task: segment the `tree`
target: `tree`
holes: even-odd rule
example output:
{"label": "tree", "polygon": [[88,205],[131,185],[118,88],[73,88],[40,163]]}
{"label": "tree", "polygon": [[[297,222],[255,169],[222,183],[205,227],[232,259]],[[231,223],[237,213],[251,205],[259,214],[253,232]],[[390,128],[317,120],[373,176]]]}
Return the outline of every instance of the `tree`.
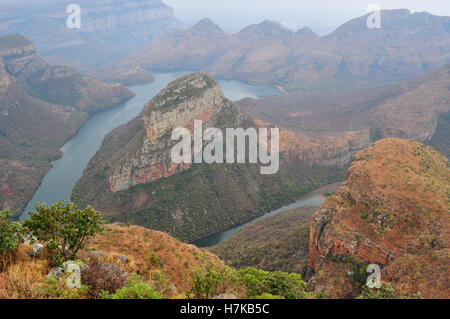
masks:
{"label": "tree", "polygon": [[30,213],[30,217],[23,222],[23,226],[30,231],[32,236],[39,241],[45,242],[47,250],[49,251],[55,264],[60,264],[61,262],[74,259],[77,253],[80,249],[84,249],[89,238],[92,237],[101,230],[102,226],[105,222],[100,213],[89,206],[82,210],[72,203],[66,203],[61,201],[49,207],[44,203],[35,205],[36,212]]}
{"label": "tree", "polygon": [[6,268],[7,263],[10,262],[13,254],[17,249],[20,243],[23,241],[24,233],[23,229],[20,223],[10,221],[12,214],[8,208],[4,211],[0,211],[0,271]]}

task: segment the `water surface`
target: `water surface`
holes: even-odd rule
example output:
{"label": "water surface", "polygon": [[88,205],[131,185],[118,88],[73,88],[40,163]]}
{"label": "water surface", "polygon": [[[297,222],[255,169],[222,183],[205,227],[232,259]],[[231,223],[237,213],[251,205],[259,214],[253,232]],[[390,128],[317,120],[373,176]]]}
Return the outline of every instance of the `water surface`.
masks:
{"label": "water surface", "polygon": [[[115,128],[128,122],[139,114],[147,102],[151,99],[170,82],[188,73],[187,71],[163,73],[152,72],[155,81],[145,85],[127,87],[136,93],[135,97],[123,103],[109,109],[92,114],[91,116],[74,136],[62,147],[63,158],[52,162],[52,168],[47,174],[20,217],[21,221],[28,217],[28,212],[33,211],[35,203],[46,203],[50,205],[62,200],[69,200],[74,185],[81,176],[89,161],[100,147],[105,135]],[[238,81],[217,79],[226,97],[233,101],[248,97],[256,98],[266,96],[279,94],[278,90],[272,87],[252,85]]]}

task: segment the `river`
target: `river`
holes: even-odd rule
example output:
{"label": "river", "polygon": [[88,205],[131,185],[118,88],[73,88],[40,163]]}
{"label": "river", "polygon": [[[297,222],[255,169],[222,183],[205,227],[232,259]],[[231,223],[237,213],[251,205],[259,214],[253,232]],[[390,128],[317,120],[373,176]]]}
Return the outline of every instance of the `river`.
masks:
{"label": "river", "polygon": [[[184,71],[165,73],[152,72],[154,79],[152,83],[144,85],[127,87],[132,91],[136,93],[135,97],[123,103],[103,111],[93,113],[79,130],[62,148],[63,156],[58,160],[52,162],[52,167],[45,177],[20,217],[21,222],[28,217],[28,212],[33,211],[35,203],[46,203],[50,205],[62,200],[69,200],[74,185],[81,176],[89,161],[100,147],[105,135],[115,128],[126,123],[138,115],[146,103],[150,100],[170,82],[190,72]],[[273,87],[253,85],[238,81],[217,79],[226,97],[233,101],[248,97],[254,98],[280,94],[279,90]]]}
{"label": "river", "polygon": [[327,192],[334,191],[338,188],[341,183],[335,183],[333,184],[326,185],[315,190],[302,196],[295,202],[272,211],[265,214],[244,224],[214,234],[196,241],[192,242],[192,244],[200,248],[211,247],[217,245],[221,243],[242,229],[246,226],[254,222],[298,207],[315,206],[320,206],[324,202],[326,197],[322,195]]}

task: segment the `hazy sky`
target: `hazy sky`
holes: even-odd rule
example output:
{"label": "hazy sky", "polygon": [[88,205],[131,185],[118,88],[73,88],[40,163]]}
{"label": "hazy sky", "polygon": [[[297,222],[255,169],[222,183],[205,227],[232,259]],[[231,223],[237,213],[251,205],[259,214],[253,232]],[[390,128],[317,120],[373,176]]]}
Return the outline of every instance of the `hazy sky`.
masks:
{"label": "hazy sky", "polygon": [[294,26],[309,26],[315,31],[321,33],[328,32],[351,18],[364,15],[369,4],[376,4],[383,9],[406,8],[414,12],[419,11],[426,11],[436,15],[443,15],[450,16],[450,0],[312,0],[196,0],[162,0],[168,5],[174,8],[176,17],[188,23],[193,24],[204,17],[208,17],[229,31],[236,31],[249,24],[261,22],[265,19],[279,21]]}

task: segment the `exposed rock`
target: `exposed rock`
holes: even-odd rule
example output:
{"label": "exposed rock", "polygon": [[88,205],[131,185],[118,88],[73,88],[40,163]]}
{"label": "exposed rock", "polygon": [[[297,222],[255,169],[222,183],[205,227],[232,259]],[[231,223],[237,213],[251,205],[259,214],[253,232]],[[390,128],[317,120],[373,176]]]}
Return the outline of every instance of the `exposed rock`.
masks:
{"label": "exposed rock", "polygon": [[36,243],[33,246],[32,250],[28,252],[28,254],[30,257],[34,257],[39,258],[41,252],[44,247],[42,244]]}
{"label": "exposed rock", "polygon": [[2,24],[0,31],[1,35],[12,33],[22,34],[34,41],[41,52],[54,63],[69,65],[73,67],[94,66],[118,57],[162,35],[175,28],[181,28],[185,25],[173,17],[173,9],[158,0],[140,0],[136,1],[110,0],[97,1],[79,0],[75,3],[81,7],[81,29],[69,29],[66,24],[67,17],[66,8],[74,2],[68,1],[43,0],[39,2],[12,2],[0,5],[0,20]]}
{"label": "exposed rock", "polygon": [[365,279],[353,277],[359,273],[364,273],[368,264],[378,264],[381,268],[381,279],[390,283],[400,295],[409,296],[419,292],[426,298],[444,298],[449,296],[449,284],[448,255],[450,251],[448,189],[450,182],[450,172],[448,160],[435,150],[418,142],[395,139],[383,139],[368,149],[359,153],[348,171],[347,180],[334,196],[329,197],[312,218],[310,234],[310,276],[314,275],[310,284],[317,292],[321,292],[330,297],[340,298],[357,294],[361,284],[365,284]]}
{"label": "exposed rock", "polygon": [[52,277],[58,277],[56,278],[62,277],[62,276],[64,272],[64,268],[62,267],[55,267],[51,269],[47,276],[47,280],[48,279]]}
{"label": "exposed rock", "polygon": [[127,256],[126,255],[122,255],[119,257],[119,260],[122,264],[126,264],[127,260]]}

